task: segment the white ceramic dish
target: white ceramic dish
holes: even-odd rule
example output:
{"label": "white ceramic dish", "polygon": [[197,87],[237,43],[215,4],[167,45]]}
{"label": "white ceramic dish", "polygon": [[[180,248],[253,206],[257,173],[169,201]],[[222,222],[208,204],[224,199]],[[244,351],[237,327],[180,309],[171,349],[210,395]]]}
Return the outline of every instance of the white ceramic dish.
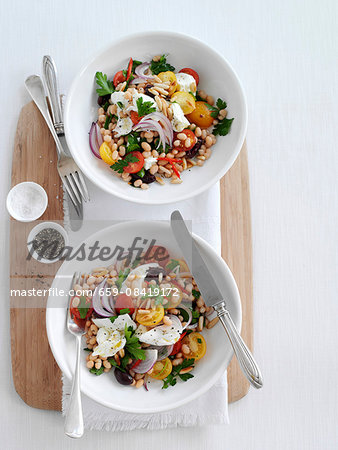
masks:
{"label": "white ceramic dish", "polygon": [[[157,412],[171,409],[187,403],[205,392],[220,378],[230,361],[233,353],[232,349],[222,325],[218,323],[215,327],[204,332],[207,344],[207,354],[196,366],[194,370],[194,378],[185,383],[179,382],[166,390],[161,389],[162,383],[158,381],[153,381],[148,392],[144,389],[136,389],[118,384],[112,372],[98,376],[91,374],[86,367],[86,351],[81,352],[81,388],[83,393],[105,406],[118,410],[136,413],[144,413]],[[51,349],[60,368],[65,375],[70,378],[73,374],[75,358],[75,341],[73,336],[66,331],[66,308],[69,297],[57,295],[60,290],[68,291],[74,271],[88,272],[103,262],[76,261],[72,260],[64,263],[59,270],[52,285],[52,294],[48,300],[46,316],[47,333]],[[172,256],[183,257],[172,235],[168,224],[152,222],[128,222],[112,226],[96,233],[85,241],[87,247],[98,240],[101,246],[108,246],[114,249],[116,244],[128,249],[136,235],[148,239],[156,239],[157,243],[166,246]],[[199,237],[194,236],[204,256],[227,300],[227,304],[237,328],[241,329],[241,307],[239,293],[234,279],[229,269],[221,257],[216,254],[212,247]],[[104,264],[109,265],[109,261]]]}
{"label": "white ceramic dish", "polygon": [[[82,69],[73,82],[67,98],[65,110],[65,129],[68,145],[75,160],[85,175],[102,189],[125,200],[147,204],[160,204],[181,201],[199,194],[213,185],[229,170],[237,157],[244,141],[247,125],[247,106],[242,86],[236,74],[224,57],[199,40],[179,33],[158,31],[135,34],[116,41],[96,56]],[[219,137],[213,149],[212,156],[203,167],[196,167],[192,170],[184,172],[182,176],[183,183],[175,185],[168,183],[164,186],[154,182],[148,190],[135,189],[122,182],[105,163],[97,159],[90,150],[88,139],[89,130],[92,122],[97,120],[97,99],[95,79],[95,72],[100,71],[111,77],[119,70],[127,66],[130,57],[144,61],[150,61],[154,54],[168,54],[168,61],[179,70],[184,67],[192,67],[199,73],[200,79],[199,87],[217,99],[219,97],[227,101],[229,116],[234,118],[230,133],[224,137]]]}
{"label": "white ceramic dish", "polygon": [[[6,206],[9,213],[13,218],[21,222],[31,222],[37,220],[45,211],[48,205],[48,197],[44,188],[40,185],[34,182],[23,182],[14,186],[8,193],[6,201]],[[38,207],[31,202],[38,202]],[[19,196],[20,201],[17,200]]]}
{"label": "white ceramic dish", "polygon": [[59,224],[55,222],[41,222],[32,229],[29,234],[27,240],[27,245],[29,253],[31,253],[33,258],[42,263],[49,264],[56,262],[62,257],[62,252],[60,256],[53,259],[40,258],[36,252],[32,247],[32,243],[35,237],[38,233],[44,229],[48,228],[52,228],[58,231],[63,237],[65,242],[65,246],[69,245],[68,244],[68,235],[65,229]]}

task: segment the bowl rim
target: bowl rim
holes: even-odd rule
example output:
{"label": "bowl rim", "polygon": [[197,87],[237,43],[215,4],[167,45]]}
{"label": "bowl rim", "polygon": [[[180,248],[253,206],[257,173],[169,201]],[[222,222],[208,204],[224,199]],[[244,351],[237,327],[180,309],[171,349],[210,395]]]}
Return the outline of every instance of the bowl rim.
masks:
{"label": "bowl rim", "polygon": [[[130,413],[144,414],[161,412],[171,410],[190,402],[199,397],[210,389],[224,373],[232,359],[234,353],[232,347],[229,356],[221,360],[218,368],[203,386],[197,392],[193,392],[188,398],[184,397],[168,408],[165,404],[152,410],[144,407],[142,411],[132,411],[129,407],[117,406],[112,407],[110,402],[105,401],[105,399],[98,399],[91,392],[87,392],[81,385],[81,392],[98,403],[108,408]],[[217,259],[227,273],[235,290],[234,303],[238,309],[238,323],[235,324],[240,334],[242,323],[242,308],[239,290],[235,279],[228,265],[219,253],[205,240],[193,232],[192,235],[197,244],[207,249],[207,251],[215,255]],[[51,301],[49,295],[46,306],[46,326],[48,341],[55,360],[63,373],[69,380],[73,376],[74,370],[69,370],[64,360],[60,361],[59,354],[53,344],[56,340],[52,338],[51,317],[53,309],[48,306]],[[93,233],[85,238],[78,244],[77,248],[85,241],[94,239],[101,233],[105,233],[112,228],[121,227],[125,228],[126,223],[136,227],[147,225],[155,223],[139,219],[139,221],[121,221],[120,223],[111,225]],[[65,265],[69,265],[74,261],[65,261],[60,267],[54,278],[53,283],[51,287],[53,288],[56,281],[62,279],[58,275],[62,270]],[[170,229],[169,223],[156,222],[158,227],[163,228]],[[221,330],[222,334],[224,331],[224,339],[227,339],[225,330]]]}
{"label": "bowl rim", "polygon": [[238,141],[228,162],[220,169],[218,173],[192,192],[187,192],[180,196],[178,200],[174,197],[163,198],[159,200],[136,198],[126,190],[127,194],[121,193],[115,194],[107,185],[101,186],[96,177],[89,173],[84,173],[86,177],[102,190],[118,198],[135,203],[152,205],[167,204],[185,200],[196,197],[216,184],[228,171],[232,167],[240,152],[244,142],[247,130],[248,116],[248,107],[245,92],[242,84],[235,70],[225,57],[217,50],[213,48],[200,39],[185,33],[164,30],[160,31],[152,30],[123,35],[115,41],[110,43],[97,52],[82,67],[73,80],[66,98],[66,102],[64,110],[64,126],[66,139],[71,152],[74,159],[82,171],[83,165],[81,159],[77,154],[72,152],[72,148],[75,147],[68,123],[70,123],[69,117],[70,113],[69,111],[71,102],[78,82],[81,76],[94,61],[103,54],[108,51],[110,47],[120,45],[126,40],[158,35],[171,37],[172,38],[187,39],[188,41],[197,43],[207,51],[211,52],[223,60],[230,70],[239,88],[239,97],[243,113]]}

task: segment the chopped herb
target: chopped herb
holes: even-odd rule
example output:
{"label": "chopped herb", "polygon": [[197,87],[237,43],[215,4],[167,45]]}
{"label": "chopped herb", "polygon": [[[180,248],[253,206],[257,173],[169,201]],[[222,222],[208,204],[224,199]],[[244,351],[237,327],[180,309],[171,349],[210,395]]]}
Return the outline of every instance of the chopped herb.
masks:
{"label": "chopped herb", "polygon": [[142,62],[137,60],[133,60],[132,69],[132,73],[134,73],[137,66],[141,65],[142,63]]}
{"label": "chopped herb", "polygon": [[108,360],[112,366],[116,367],[117,368],[123,372],[125,372],[125,368],[124,368],[117,364],[116,360],[112,357],[110,358],[108,358]]}
{"label": "chopped herb", "polygon": [[219,98],[218,99],[216,102],[216,105],[219,110],[225,109],[227,107],[227,103],[223,100]]}
{"label": "chopped herb", "polygon": [[133,262],[132,265],[132,269],[136,268],[139,264],[141,260],[140,258],[136,258]]}
{"label": "chopped herb", "polygon": [[154,105],[152,101],[146,101],[145,103],[142,97],[139,97],[136,101],[138,112],[139,117],[141,117],[156,111],[156,107]]}
{"label": "chopped herb", "polygon": [[202,341],[199,337],[197,340],[198,343],[202,343]]}
{"label": "chopped herb", "polygon": [[82,350],[86,351],[91,352],[92,350],[88,348],[85,348]]}
{"label": "chopped herb", "polygon": [[104,365],[103,367],[102,365],[100,369],[96,369],[94,366],[91,370],[90,368],[90,372],[98,376],[102,374],[104,371]]}
{"label": "chopped herb", "polygon": [[230,130],[234,118],[230,119],[227,119],[225,116],[225,118],[221,120],[218,124],[214,126],[213,130],[213,134],[215,135],[219,135],[224,136],[228,134]]}
{"label": "chopped herb", "polygon": [[104,111],[106,112],[108,108],[110,105],[109,101],[107,101],[103,106]]}
{"label": "chopped herb", "polygon": [[118,117],[115,113],[113,116],[115,120],[118,120]]}
{"label": "chopped herb", "polygon": [[122,309],[121,309],[119,313],[120,315],[124,314],[128,314],[130,313],[130,309],[128,308],[124,308]]}
{"label": "chopped herb", "polygon": [[112,81],[111,81],[107,79],[107,75],[102,73],[103,72],[96,72],[96,83],[102,88],[97,88],[96,91],[100,97],[101,96],[109,95],[115,91],[114,87]]}
{"label": "chopped herb", "polygon": [[143,167],[138,173],[137,171],[137,175],[141,178],[143,178],[145,174],[145,171]]}
{"label": "chopped herb", "polygon": [[190,373],[180,374],[179,372],[183,369],[193,366],[195,361],[194,359],[184,359],[182,363],[177,366],[173,366],[172,371],[163,381],[163,384],[162,389],[166,389],[170,386],[174,386],[175,385],[177,381],[177,377],[179,377],[182,381],[186,381],[194,376]]}
{"label": "chopped herb", "polygon": [[122,284],[129,274],[130,270],[130,268],[128,268],[123,271],[120,271],[118,275],[118,278],[115,283],[116,287],[120,290],[122,286]]}
{"label": "chopped herb", "polygon": [[109,128],[109,125],[112,120],[113,116],[112,114],[109,114],[106,118],[104,125],[104,128],[107,129]]}
{"label": "chopped herb", "polygon": [[197,310],[192,310],[192,317],[191,324],[194,324],[198,322],[200,315],[199,311]]}
{"label": "chopped herb", "polygon": [[197,301],[200,297],[201,295],[201,294],[200,292],[194,289],[192,290],[192,294]]}
{"label": "chopped herb", "polygon": [[117,318],[117,316],[113,316],[109,318],[112,323],[114,323],[114,322]]}
{"label": "chopped herb", "polygon": [[123,103],[120,101],[118,101],[117,104],[121,110],[122,108],[123,110],[124,106]]}
{"label": "chopped herb", "polygon": [[128,142],[126,152],[129,153],[140,148],[140,144],[138,141],[138,134],[136,133],[129,133],[128,138]]}
{"label": "chopped herb", "polygon": [[127,154],[124,158],[124,159],[119,160],[114,164],[111,166],[110,166],[113,170],[118,172],[119,173],[123,173],[123,169],[128,166],[129,162],[136,162],[140,160],[136,157],[130,154]]}
{"label": "chopped herb", "polygon": [[125,348],[134,360],[135,359],[139,359],[144,360],[146,357],[145,351],[141,348],[141,345],[137,336],[135,336],[133,328],[126,325],[125,328],[125,335],[126,341]]}
{"label": "chopped herb", "polygon": [[175,67],[171,66],[166,60],[166,56],[164,55],[162,55],[159,61],[152,61],[150,67],[150,69],[152,73],[157,75],[161,72],[170,71],[174,71],[175,69]]}
{"label": "chopped herb", "polygon": [[171,259],[169,263],[168,263],[166,267],[169,272],[171,272],[178,266],[180,266],[180,262],[178,260],[172,259]]}
{"label": "chopped herb", "polygon": [[85,319],[89,309],[87,302],[87,300],[85,296],[81,296],[80,298],[80,302],[78,308],[77,308],[79,312],[80,316],[81,319]]}

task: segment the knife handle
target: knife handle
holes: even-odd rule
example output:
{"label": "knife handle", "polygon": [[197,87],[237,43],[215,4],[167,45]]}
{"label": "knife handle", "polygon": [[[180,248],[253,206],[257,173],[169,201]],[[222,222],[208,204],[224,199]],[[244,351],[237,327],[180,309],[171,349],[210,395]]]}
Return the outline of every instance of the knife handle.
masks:
{"label": "knife handle", "polygon": [[45,83],[48,97],[51,109],[52,117],[55,128],[58,134],[64,133],[63,117],[58,85],[56,65],[51,57],[46,54],[43,58],[43,76]]}
{"label": "knife handle", "polygon": [[226,309],[225,302],[221,302],[214,305],[214,308],[221,322],[224,327],[234,351],[242,371],[252,386],[258,389],[263,386],[262,376],[259,368],[251,353],[238,332],[228,310]]}

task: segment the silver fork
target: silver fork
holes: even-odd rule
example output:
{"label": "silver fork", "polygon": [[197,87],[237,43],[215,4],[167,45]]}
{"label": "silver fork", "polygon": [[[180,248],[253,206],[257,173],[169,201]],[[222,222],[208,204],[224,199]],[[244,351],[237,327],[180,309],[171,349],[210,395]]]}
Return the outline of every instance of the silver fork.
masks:
{"label": "silver fork", "polygon": [[[66,414],[64,431],[66,435],[73,438],[78,438],[82,437],[84,430],[82,407],[80,387],[80,365],[81,343],[81,338],[85,331],[85,330],[75,323],[70,313],[70,309],[72,298],[70,295],[69,300],[67,314],[67,328],[70,333],[76,337],[76,361],[71,394],[69,406]],[[73,276],[70,289],[72,290],[75,284],[80,284],[82,277],[76,271]]]}
{"label": "silver fork", "polygon": [[81,202],[81,195],[86,202],[89,199],[87,189],[81,172],[74,160],[64,152],[62,145],[56,132],[50,117],[43,84],[41,78],[35,74],[26,78],[25,85],[33,100],[39,109],[47,124],[56,144],[57,154],[58,159],[57,168],[61,179],[66,190],[75,206],[78,206]]}

